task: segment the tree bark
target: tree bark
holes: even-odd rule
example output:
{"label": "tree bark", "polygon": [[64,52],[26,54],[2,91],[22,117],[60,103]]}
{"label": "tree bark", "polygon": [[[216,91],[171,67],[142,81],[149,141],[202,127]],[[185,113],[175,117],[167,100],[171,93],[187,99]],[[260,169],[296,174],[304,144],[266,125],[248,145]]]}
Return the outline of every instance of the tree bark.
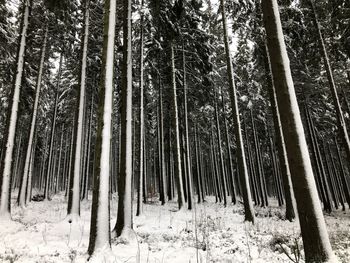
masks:
{"label": "tree bark", "polygon": [[62,71],[63,56],[62,52],[60,55],[59,66],[57,77],[54,105],[54,110],[51,121],[51,132],[49,148],[48,160],[46,174],[45,181],[44,200],[49,200],[50,180],[51,176],[52,164],[54,145],[54,141],[56,125],[58,106],[59,90]]}
{"label": "tree bark", "polygon": [[6,124],[3,137],[5,145],[4,153],[1,160],[0,169],[1,188],[0,209],[0,217],[2,217],[10,219],[11,197],[11,187],[10,189],[12,167],[15,138],[18,111],[21,85],[23,72],[25,51],[26,49],[26,40],[29,21],[29,12],[31,4],[31,0],[25,0],[24,3],[21,30],[18,49],[16,71],[14,78],[14,82],[11,96],[11,100],[9,104]]}
{"label": "tree bark", "polygon": [[[137,194],[137,207],[136,216],[142,215],[142,208],[143,204],[142,200],[143,194],[144,159],[144,36],[143,19],[144,21],[143,13],[143,9],[140,15],[140,51],[139,49],[140,54],[139,71],[140,76],[139,85],[140,98],[139,107],[139,136],[138,134],[139,148],[138,154],[139,160],[138,183]],[[142,10],[144,1],[142,0],[141,5]]]}
{"label": "tree bark", "polygon": [[278,106],[280,110],[282,128],[286,144],[286,149],[292,177],[293,187],[296,199],[299,218],[304,246],[306,262],[318,262],[337,261],[332,251],[326,227],[316,189],[311,163],[299,110],[287,54],[278,7],[277,0],[262,0],[262,7],[265,27],[267,35],[267,45],[270,56],[270,60],[273,79],[273,83],[276,89],[276,95]]}
{"label": "tree bark", "polygon": [[311,6],[312,12],[312,16],[317,32],[319,40],[320,47],[320,51],[323,57],[324,63],[331,92],[333,98],[334,104],[336,110],[337,124],[341,137],[347,156],[347,161],[350,165],[350,141],[349,136],[347,130],[346,124],[341,107],[339,99],[337,90],[335,84],[331,67],[329,60],[328,54],[326,48],[323,38],[320,26],[315,8],[314,2],[313,0],[309,0]]}
{"label": "tree bark", "polygon": [[118,181],[118,210],[117,219],[113,235],[120,236],[128,240],[132,237],[132,167],[132,88],[132,48],[131,37],[132,39],[131,30],[131,0],[123,0],[123,7],[124,12],[123,23],[123,53],[122,76],[121,105],[122,105],[121,112],[121,139],[120,143],[121,151],[120,165]]}
{"label": "tree bark", "polygon": [[109,163],[105,160],[109,160],[110,150],[112,115],[113,89],[114,54],[115,38],[116,10],[116,0],[105,0],[104,28],[104,35],[102,61],[102,70],[99,94],[99,100],[96,142],[95,153],[95,164],[93,196],[91,214],[91,219],[90,234],[88,252],[90,256],[96,251],[105,247],[110,247],[111,243],[110,226],[109,182],[109,178],[110,174]]}
{"label": "tree bark", "polygon": [[226,56],[227,64],[227,70],[229,82],[230,90],[229,88],[230,93],[232,112],[233,110],[235,133],[237,149],[236,151],[238,159],[239,173],[244,206],[245,216],[245,221],[249,221],[253,223],[255,218],[249,183],[247,166],[245,156],[243,141],[241,127],[239,111],[236,90],[233,71],[232,60],[228,36],[227,23],[224,0],[220,0],[221,4],[222,19],[223,23],[224,37]]}
{"label": "tree bark", "polygon": [[182,176],[181,158],[180,137],[179,126],[178,107],[177,98],[176,85],[175,68],[174,47],[172,42],[170,47],[171,55],[172,87],[173,97],[172,95],[173,111],[172,118],[175,135],[175,141],[174,154],[175,176],[178,198],[178,206],[180,210],[183,207],[185,200]]}

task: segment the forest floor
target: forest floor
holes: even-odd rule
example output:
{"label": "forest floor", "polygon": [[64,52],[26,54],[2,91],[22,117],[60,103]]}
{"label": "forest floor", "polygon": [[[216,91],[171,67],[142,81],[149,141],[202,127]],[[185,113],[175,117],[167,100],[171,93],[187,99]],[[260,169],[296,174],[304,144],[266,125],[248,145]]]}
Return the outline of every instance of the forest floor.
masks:
{"label": "forest floor", "polygon": [[[196,206],[192,211],[185,210],[177,211],[177,202],[170,202],[162,207],[157,201],[143,206],[144,215],[134,218],[135,241],[128,244],[119,240],[112,240],[112,251],[99,258],[93,262],[143,262],[151,263],[164,262],[179,263],[194,262],[303,262],[302,243],[298,223],[281,220],[283,213],[282,208],[256,208],[257,216],[255,225],[243,222],[243,207],[239,205],[225,207],[220,204],[216,204],[214,198],[207,198],[207,202]],[[81,202],[81,220],[71,224],[64,220],[66,215],[66,202],[63,195],[59,194],[53,197],[52,201],[46,202],[33,202],[24,210],[14,206],[12,212],[13,222],[0,222],[0,262],[46,262],[86,262],[89,236],[91,202]],[[325,216],[333,248],[341,262],[350,262],[350,212],[337,211]],[[111,203],[111,229],[115,223],[117,202],[114,197]]]}

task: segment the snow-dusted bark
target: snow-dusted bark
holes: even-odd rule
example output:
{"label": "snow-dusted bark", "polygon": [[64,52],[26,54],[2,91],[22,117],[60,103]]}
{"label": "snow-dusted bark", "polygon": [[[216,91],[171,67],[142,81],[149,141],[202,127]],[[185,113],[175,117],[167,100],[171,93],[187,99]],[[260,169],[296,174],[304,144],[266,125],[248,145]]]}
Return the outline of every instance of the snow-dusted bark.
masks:
{"label": "snow-dusted bark", "polygon": [[89,0],[85,0],[85,12],[84,29],[82,45],[81,66],[79,85],[79,90],[77,99],[79,102],[76,113],[76,124],[74,134],[73,155],[74,153],[70,178],[70,185],[68,197],[67,217],[69,221],[80,215],[80,178],[83,170],[81,165],[83,140],[84,115],[85,95],[86,72],[87,62],[87,49],[88,45],[89,25]]}
{"label": "snow-dusted bark", "polygon": [[266,46],[266,50],[268,62],[268,70],[267,74],[269,94],[273,118],[274,126],[276,137],[276,142],[280,164],[282,178],[284,190],[286,202],[286,212],[285,216],[287,220],[292,221],[295,219],[296,206],[292,184],[290,172],[283,134],[281,124],[280,114],[278,108],[275,87],[273,86],[270,66],[269,57],[268,51]]}
{"label": "snow-dusted bark", "polygon": [[132,39],[131,30],[131,0],[124,0],[123,5],[124,10],[123,25],[123,30],[124,46],[123,53],[121,103],[122,104],[121,115],[121,133],[120,150],[121,150],[118,186],[118,212],[116,224],[113,231],[116,236],[122,236],[127,240],[131,238],[132,222],[132,157],[133,150],[132,137],[132,77],[132,52],[131,37]]}
{"label": "snow-dusted bark", "polygon": [[114,52],[116,13],[116,0],[105,0],[104,37],[104,45],[102,59],[102,77],[100,85],[99,98],[98,125],[97,137],[95,155],[96,155],[95,162],[94,183],[91,218],[90,237],[88,251],[90,255],[100,248],[110,247],[110,221],[109,196],[110,166],[108,160],[110,160],[110,147],[111,135],[112,113],[113,91]]}
{"label": "snow-dusted bark", "polygon": [[314,23],[316,27],[319,40],[320,50],[323,57],[325,69],[327,74],[327,77],[333,100],[336,112],[338,130],[339,130],[347,156],[347,162],[350,163],[350,141],[348,133],[347,126],[345,121],[344,116],[339,99],[338,92],[334,81],[333,74],[328,55],[326,47],[324,42],[320,24],[319,25],[317,14],[315,9],[314,0],[309,0],[311,6]]}
{"label": "snow-dusted bark", "polygon": [[90,112],[88,128],[87,148],[86,164],[85,169],[85,176],[84,183],[83,188],[84,186],[83,194],[82,196],[83,200],[88,200],[88,188],[90,169],[90,165],[91,147],[92,127],[93,108],[93,107],[93,95],[91,99]]}
{"label": "snow-dusted bark", "polygon": [[[163,97],[163,89],[162,85],[159,80],[159,101],[158,99],[159,105],[159,159],[160,165],[161,197],[161,204],[164,205],[167,201],[167,193],[166,195],[167,190],[166,169],[165,157],[164,140],[164,118]],[[159,75],[159,79],[160,81],[160,77]]]}
{"label": "snow-dusted bark", "polygon": [[176,87],[175,68],[174,47],[172,42],[171,47],[171,59],[172,81],[172,85],[173,93],[172,97],[173,103],[173,111],[172,116],[173,126],[175,134],[175,142],[174,153],[175,177],[177,189],[178,197],[178,205],[180,210],[183,207],[185,200],[183,187],[182,174],[181,158],[180,139],[179,123],[178,112],[177,96]]}
{"label": "snow-dusted bark", "polygon": [[45,183],[44,196],[44,200],[48,200],[49,198],[50,179],[52,178],[52,163],[53,157],[52,159],[54,145],[54,141],[56,126],[56,122],[58,106],[59,90],[62,71],[63,55],[61,52],[60,56],[58,72],[57,77],[56,89],[55,93],[54,110],[51,122],[51,131],[49,149],[48,160],[46,174]]}
{"label": "snow-dusted bark", "polygon": [[63,170],[61,174],[62,159],[63,145],[63,138],[65,134],[65,127],[63,123],[61,130],[61,134],[59,150],[58,162],[57,175],[57,183],[55,188],[55,192],[58,192],[59,188],[62,184],[63,172]]}
{"label": "snow-dusted bark", "polygon": [[232,156],[230,140],[228,129],[227,119],[225,109],[224,96],[221,95],[222,103],[223,114],[225,131],[225,140],[228,158],[228,173],[227,177],[230,184],[231,197],[233,205],[234,203],[235,205],[237,201],[236,194],[237,192],[235,179],[234,176],[234,170],[232,160]]}
{"label": "snow-dusted bark", "polygon": [[[141,215],[142,211],[143,182],[144,170],[144,146],[143,142],[144,138],[144,75],[144,40],[143,17],[143,13],[141,13],[140,24],[141,28],[140,29],[140,55],[139,70],[140,76],[139,85],[140,93],[139,116],[139,133],[138,137],[139,143],[139,151],[138,155],[139,159],[139,165],[137,191],[137,207],[136,216]],[[140,8],[142,9],[143,5],[143,0]]]}
{"label": "snow-dusted bark", "polygon": [[215,91],[215,102],[214,100],[215,108],[215,124],[217,136],[216,135],[218,148],[219,155],[219,159],[218,170],[221,181],[222,197],[223,195],[224,206],[228,205],[227,204],[227,187],[225,175],[224,162],[222,145],[221,140],[221,132],[219,118],[217,102],[217,96]]}
{"label": "snow-dusted bark", "polygon": [[42,77],[44,65],[48,32],[48,27],[46,26],[41,54],[39,70],[36,87],[36,91],[32,115],[30,131],[29,135],[27,148],[26,152],[24,168],[22,180],[21,187],[19,191],[18,201],[18,205],[22,207],[26,206],[26,192],[28,192],[27,187],[29,169],[31,161],[31,157],[33,150],[33,143],[36,123],[38,107],[40,94]]}
{"label": "snow-dusted bark", "polygon": [[32,195],[32,182],[34,166],[34,155],[35,141],[34,143],[33,150],[31,156],[31,158],[28,171],[28,179],[26,196],[26,203],[27,205],[30,201],[31,203]]}
{"label": "snow-dusted bark", "polygon": [[4,140],[6,144],[5,153],[1,160],[0,178],[2,178],[1,188],[0,211],[0,217],[6,217],[10,218],[10,199],[11,194],[10,190],[11,175],[13,158],[13,154],[15,138],[17,120],[17,116],[20,96],[20,88],[22,79],[24,62],[24,58],[26,46],[26,39],[29,20],[29,12],[31,1],[29,0],[25,0],[24,3],[23,16],[19,46],[18,51],[17,62],[11,101],[9,106],[10,110],[10,115],[8,118],[5,129]]}
{"label": "snow-dusted bark", "polygon": [[277,0],[262,0],[262,7],[265,27],[267,35],[267,44],[269,53],[274,86],[276,90],[276,94],[278,105],[280,111],[282,128],[285,140],[288,159],[290,167],[292,181],[294,190],[304,246],[306,262],[336,262],[330,243],[318,196],[309,154],[296,96],[283,34],[278,7]]}
{"label": "snow-dusted bark", "polygon": [[237,99],[236,89],[234,79],[232,60],[229,43],[228,34],[227,22],[225,8],[225,0],[220,0],[221,4],[221,9],[223,25],[225,47],[227,64],[227,70],[230,88],[229,89],[234,121],[234,129],[236,140],[237,150],[236,150],[238,161],[239,175],[244,205],[245,215],[245,220],[248,221],[254,222],[254,214],[249,182],[248,173],[244,149],[242,133],[241,128],[240,117]]}
{"label": "snow-dusted bark", "polygon": [[185,150],[186,164],[185,166],[188,184],[187,187],[187,195],[188,209],[192,209],[193,195],[192,177],[191,160],[189,140],[188,114],[187,99],[187,90],[186,61],[185,48],[183,43],[182,51],[182,55],[183,81],[183,94],[184,116],[184,134],[185,138],[184,146]]}

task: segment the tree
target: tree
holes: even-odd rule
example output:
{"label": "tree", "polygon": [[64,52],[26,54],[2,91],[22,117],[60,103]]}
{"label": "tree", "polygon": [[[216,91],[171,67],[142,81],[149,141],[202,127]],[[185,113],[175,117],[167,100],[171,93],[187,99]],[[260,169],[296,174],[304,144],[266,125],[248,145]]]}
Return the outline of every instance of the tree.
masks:
{"label": "tree", "polygon": [[48,26],[46,26],[42,49],[41,52],[41,56],[38,76],[37,79],[35,98],[32,115],[30,130],[27,148],[25,158],[25,162],[22,180],[21,181],[21,186],[19,190],[18,205],[23,208],[26,204],[26,199],[27,201],[26,195],[30,195],[30,190],[29,188],[30,184],[28,183],[29,171],[31,165],[31,161],[33,157],[34,148],[33,145],[34,137],[36,128],[36,124],[38,108],[40,93],[42,83],[42,77],[45,59],[47,42],[48,34]]}
{"label": "tree", "polygon": [[144,1],[142,0],[141,4],[140,25],[140,54],[139,71],[140,75],[139,86],[140,91],[139,114],[139,138],[138,136],[139,144],[139,150],[138,155],[139,161],[138,182],[137,187],[138,185],[137,194],[137,207],[136,216],[141,215],[142,211],[143,182],[144,178],[144,120],[144,32],[143,25],[144,17],[143,13]]}
{"label": "tree", "polygon": [[312,168],[301,119],[290,68],[278,8],[277,0],[263,0],[262,7],[267,40],[267,44],[270,60],[274,86],[276,90],[276,96],[281,118],[282,129],[285,136],[286,147],[294,191],[296,199],[305,252],[306,262],[335,262],[336,260],[331,247],[327,232],[325,223],[317,194],[315,182],[313,178]]}
{"label": "tree", "polygon": [[220,0],[224,34],[224,39],[226,55],[227,72],[229,80],[231,105],[233,113],[237,151],[236,149],[238,160],[239,176],[240,180],[243,199],[244,203],[245,219],[247,221],[254,222],[254,217],[253,206],[252,202],[247,168],[244,149],[239,112],[237,100],[236,89],[234,81],[234,75],[232,65],[232,61],[227,30],[227,22],[225,8],[225,4],[224,0]]}
{"label": "tree", "polygon": [[0,179],[2,179],[1,186],[0,213],[0,217],[6,217],[10,218],[10,214],[11,188],[10,189],[12,167],[15,138],[17,119],[17,114],[20,96],[20,89],[22,78],[23,72],[24,58],[26,47],[26,42],[27,30],[29,22],[29,12],[31,4],[31,0],[25,0],[23,3],[23,12],[21,28],[20,33],[18,50],[17,59],[16,72],[13,80],[14,82],[11,99],[9,107],[9,112],[5,129],[4,139],[5,143],[5,154],[2,156],[0,168]]}
{"label": "tree", "polygon": [[81,164],[82,154],[83,137],[84,117],[85,91],[86,74],[87,60],[87,53],[89,30],[89,15],[90,17],[89,8],[89,0],[86,0],[84,10],[85,8],[84,22],[82,38],[81,47],[81,69],[79,83],[79,89],[77,99],[78,103],[76,111],[76,116],[73,148],[74,158],[73,160],[70,178],[70,186],[68,198],[68,209],[67,207],[68,220],[72,220],[76,217],[80,215],[80,180],[83,168]]}
{"label": "tree", "polygon": [[118,187],[118,212],[116,224],[113,232],[117,237],[121,236],[127,240],[130,238],[132,227],[132,159],[133,148],[132,145],[132,80],[132,46],[131,37],[132,39],[131,30],[131,0],[123,0],[123,42],[124,40],[123,51],[122,78],[121,103],[121,139],[120,144],[121,150]]}
{"label": "tree", "polygon": [[109,184],[110,164],[105,160],[110,160],[110,148],[111,132],[112,110],[113,78],[114,60],[114,48],[116,16],[116,0],[106,0],[105,4],[104,25],[104,40],[102,60],[102,68],[99,94],[98,123],[98,127],[96,139],[95,158],[94,187],[91,214],[91,219],[90,234],[88,252],[90,256],[99,249],[106,247],[110,247],[110,229],[109,190]]}

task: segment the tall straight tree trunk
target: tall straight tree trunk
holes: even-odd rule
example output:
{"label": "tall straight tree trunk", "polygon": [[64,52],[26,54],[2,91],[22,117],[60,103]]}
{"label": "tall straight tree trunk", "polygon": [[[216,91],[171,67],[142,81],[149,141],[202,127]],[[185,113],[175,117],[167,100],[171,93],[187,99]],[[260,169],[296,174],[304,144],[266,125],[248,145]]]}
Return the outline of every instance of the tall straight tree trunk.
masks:
{"label": "tall straight tree trunk", "polygon": [[345,199],[341,183],[339,178],[339,174],[336,167],[335,162],[332,155],[332,151],[329,144],[327,142],[328,156],[329,154],[331,172],[332,172],[334,179],[336,187],[338,193],[338,197],[340,202],[342,206],[342,210],[345,211]]}
{"label": "tall straight tree trunk", "polygon": [[11,184],[11,176],[15,138],[19,102],[24,63],[24,58],[26,47],[26,40],[29,21],[29,12],[31,4],[31,0],[24,0],[24,4],[20,37],[17,56],[16,72],[14,78],[14,82],[11,96],[11,100],[9,104],[7,118],[3,138],[5,145],[4,153],[0,162],[1,197],[0,200],[0,217],[2,217],[10,219],[11,195],[10,182]]}
{"label": "tall straight tree trunk", "polygon": [[81,161],[83,156],[82,152],[83,140],[84,115],[85,95],[85,91],[87,59],[87,53],[89,30],[89,0],[85,0],[85,12],[83,32],[83,36],[81,56],[81,67],[80,72],[79,87],[77,99],[78,104],[76,110],[75,118],[76,118],[75,125],[73,145],[73,150],[74,158],[72,164],[70,179],[68,199],[67,216],[67,220],[76,220],[80,215],[80,180],[83,169],[82,168]]}
{"label": "tall straight tree trunk", "polygon": [[88,190],[90,174],[90,159],[91,153],[92,127],[93,110],[93,106],[94,100],[92,95],[90,109],[90,114],[88,128],[88,135],[87,152],[85,172],[85,179],[84,184],[83,200],[88,200]]}
{"label": "tall straight tree trunk", "polygon": [[48,160],[46,174],[45,181],[44,200],[49,200],[49,196],[50,180],[51,176],[52,164],[54,145],[54,141],[56,125],[57,112],[58,108],[58,104],[59,92],[60,82],[62,71],[63,56],[62,53],[60,54],[59,67],[57,77],[54,106],[54,110],[51,122],[51,132],[49,148]]}
{"label": "tall straight tree trunk", "polygon": [[340,167],[340,176],[343,187],[343,191],[345,196],[345,198],[347,202],[349,207],[350,207],[350,189],[348,184],[348,180],[346,179],[346,175],[345,173],[343,164],[342,159],[341,152],[337,142],[337,140],[335,137],[335,141],[334,139],[336,145],[337,155]]}
{"label": "tall straight tree trunk", "polygon": [[34,140],[33,148],[31,156],[31,160],[29,166],[28,175],[28,179],[26,197],[26,204],[30,202],[31,202],[32,196],[32,181],[34,169],[34,165],[35,149],[36,140]]}
{"label": "tall straight tree trunk", "polygon": [[256,134],[255,123],[253,118],[252,109],[250,110],[251,124],[252,126],[253,146],[252,156],[256,157],[255,158],[256,164],[256,176],[257,186],[261,200],[260,204],[262,207],[267,206],[265,198],[264,191],[263,182],[262,165],[259,158],[259,152],[258,154],[259,149],[259,145],[258,139]]}
{"label": "tall straight tree trunk", "polygon": [[304,132],[296,96],[287,54],[278,7],[277,0],[262,0],[262,6],[264,22],[267,35],[267,43],[270,59],[273,81],[276,91],[276,95],[278,106],[280,110],[282,128],[285,139],[287,153],[292,179],[293,187],[296,199],[299,218],[304,246],[306,262],[337,262],[332,250],[316,189],[311,163]]}
{"label": "tall straight tree trunk", "polygon": [[95,157],[93,196],[91,214],[91,219],[90,234],[88,252],[90,256],[96,251],[105,247],[110,247],[111,243],[110,226],[109,182],[110,168],[109,162],[105,160],[110,160],[110,151],[112,116],[113,92],[114,53],[115,39],[116,9],[116,0],[105,0],[104,27],[104,39],[102,59],[102,68],[99,95],[98,120],[98,126],[96,138]]}
{"label": "tall straight tree trunk", "polygon": [[204,197],[203,180],[203,175],[201,171],[201,167],[200,154],[198,139],[197,135],[198,131],[197,125],[196,123],[195,130],[194,140],[195,142],[195,150],[196,168],[197,187],[198,203],[200,203],[204,202]]}
{"label": "tall straight tree trunk", "polygon": [[22,137],[23,139],[23,135],[22,133],[18,135],[20,137],[17,140],[16,147],[15,160],[12,173],[13,173],[14,176],[13,177],[11,180],[11,186],[12,184],[12,180],[16,179],[17,178],[19,174],[20,160],[21,154],[21,150],[23,142]]}
{"label": "tall straight tree trunk", "polygon": [[234,175],[234,170],[232,160],[232,155],[230,141],[228,129],[227,119],[226,115],[224,99],[222,92],[221,93],[221,98],[223,114],[225,131],[225,139],[227,151],[228,163],[229,166],[228,169],[229,174],[228,177],[230,184],[231,195],[232,203],[235,204],[236,204],[237,200],[236,197],[236,193],[237,193],[235,180]]}
{"label": "tall straight tree trunk", "polygon": [[305,104],[306,120],[309,134],[310,138],[312,155],[317,172],[316,175],[316,183],[318,183],[319,187],[319,192],[321,195],[321,201],[322,201],[324,205],[324,209],[329,212],[331,211],[331,205],[329,201],[329,194],[326,187],[323,179],[323,175],[324,171],[322,161],[321,163],[320,157],[317,150],[317,142],[316,137],[314,132],[314,128],[309,111],[306,104]]}
{"label": "tall straight tree trunk", "polygon": [[323,142],[322,145],[322,151],[321,156],[324,156],[325,169],[326,173],[327,171],[328,177],[326,180],[328,179],[329,186],[330,192],[331,193],[334,204],[335,209],[337,209],[339,208],[338,203],[339,205],[337,193],[337,189],[335,183],[334,178],[329,165],[329,160],[328,162],[326,147],[325,142]]}
{"label": "tall straight tree trunk", "polygon": [[70,141],[69,150],[68,165],[67,174],[66,176],[67,180],[67,184],[65,190],[65,197],[67,197],[69,189],[70,189],[70,180],[71,172],[73,157],[73,144],[74,134],[75,126],[75,122],[73,119],[73,126],[70,132]]}
{"label": "tall straight tree trunk", "polygon": [[311,6],[312,12],[312,16],[317,32],[319,40],[320,47],[320,51],[323,57],[325,67],[329,84],[335,107],[338,127],[347,156],[347,161],[350,165],[350,141],[348,133],[346,124],[339,99],[337,90],[335,84],[331,67],[325,44],[323,38],[320,25],[318,19],[313,0],[309,0]]}
{"label": "tall straight tree trunk", "polygon": [[162,189],[161,194],[161,204],[163,205],[166,203],[167,199],[166,188],[167,190],[166,183],[165,157],[164,144],[164,126],[163,105],[163,89],[160,76],[159,74],[159,141],[160,145],[159,146],[160,150],[159,148],[160,173],[161,189]]}
{"label": "tall straight tree trunk", "polygon": [[[142,208],[143,204],[142,200],[143,194],[144,159],[144,152],[143,154],[144,148],[144,37],[143,20],[144,22],[143,9],[140,15],[140,53],[139,72],[140,76],[139,85],[140,98],[139,107],[139,136],[138,134],[139,148],[138,154],[139,160],[139,165],[137,191],[137,203],[136,216],[142,215]],[[141,5],[142,10],[144,1],[142,0]]]}
{"label": "tall straight tree trunk", "polygon": [[33,144],[37,114],[40,94],[43,70],[46,51],[47,38],[48,34],[48,26],[46,26],[41,54],[38,77],[37,80],[36,91],[32,114],[31,125],[28,142],[25,159],[24,169],[23,173],[21,186],[19,192],[18,201],[18,205],[23,208],[26,204],[26,197],[27,187],[29,168],[31,161],[31,155],[33,152]]}
{"label": "tall straight tree trunk", "polygon": [[221,133],[220,126],[218,109],[217,102],[217,94],[215,90],[215,123],[217,135],[217,141],[219,156],[219,166],[218,164],[219,169],[218,169],[221,179],[222,188],[222,192],[224,204],[224,206],[227,206],[227,188],[225,176],[224,162],[222,145],[221,142]]}
{"label": "tall straight tree trunk", "polygon": [[215,185],[216,193],[216,198],[221,204],[222,198],[222,197],[220,185],[220,181],[218,167],[216,157],[216,152],[214,136],[213,126],[212,124],[211,131],[211,142],[210,140],[211,158],[212,168],[214,180],[213,181]]}
{"label": "tall straight tree trunk", "polygon": [[60,172],[61,168],[61,164],[63,145],[64,128],[64,124],[62,125],[61,134],[59,150],[58,164],[57,173],[57,183],[55,187],[55,193],[57,193],[59,186],[61,180],[60,180],[62,176],[62,173]]}
{"label": "tall straight tree trunk", "polygon": [[122,106],[121,113],[121,142],[120,140],[121,154],[118,182],[118,211],[116,224],[113,231],[116,236],[122,236],[127,240],[132,237],[132,188],[132,141],[132,48],[131,37],[132,39],[131,30],[131,0],[123,0],[123,7],[124,12],[123,23],[123,39],[124,37],[123,53],[121,102]]}
{"label": "tall straight tree trunk", "polygon": [[271,70],[270,66],[268,50],[266,45],[267,61],[268,65],[266,67],[266,71],[268,70],[267,76],[268,88],[271,106],[272,114],[276,137],[276,143],[281,171],[282,178],[285,195],[286,203],[286,211],[285,218],[290,221],[292,221],[295,219],[295,215],[296,207],[289,166],[288,161],[287,154],[285,146],[284,138],[281,126],[281,121],[277,103],[276,94],[275,88],[272,82]]}
{"label": "tall straight tree trunk", "polygon": [[182,58],[183,80],[183,93],[184,115],[184,133],[185,138],[184,143],[186,162],[187,186],[187,195],[188,209],[191,210],[193,205],[193,194],[192,177],[191,160],[190,151],[189,138],[188,117],[187,97],[186,64],[186,59],[184,43],[183,42],[182,51]]}
{"label": "tall straight tree trunk", "polygon": [[249,182],[245,155],[242,135],[240,119],[236,90],[233,71],[232,60],[230,49],[228,34],[226,14],[225,9],[225,0],[220,0],[223,25],[225,46],[227,65],[227,70],[229,82],[230,90],[229,88],[230,93],[232,112],[233,110],[235,133],[237,149],[236,151],[238,159],[238,164],[242,195],[243,197],[245,216],[245,221],[249,221],[254,223],[254,214]]}
{"label": "tall straight tree trunk", "polygon": [[172,42],[170,47],[171,55],[171,63],[172,85],[172,91],[173,93],[172,98],[173,108],[172,119],[175,136],[174,140],[175,140],[174,154],[175,176],[177,190],[178,196],[178,206],[180,210],[183,207],[185,200],[182,176],[181,155],[180,137],[179,124],[178,109],[177,96],[176,85],[175,66],[174,47]]}

